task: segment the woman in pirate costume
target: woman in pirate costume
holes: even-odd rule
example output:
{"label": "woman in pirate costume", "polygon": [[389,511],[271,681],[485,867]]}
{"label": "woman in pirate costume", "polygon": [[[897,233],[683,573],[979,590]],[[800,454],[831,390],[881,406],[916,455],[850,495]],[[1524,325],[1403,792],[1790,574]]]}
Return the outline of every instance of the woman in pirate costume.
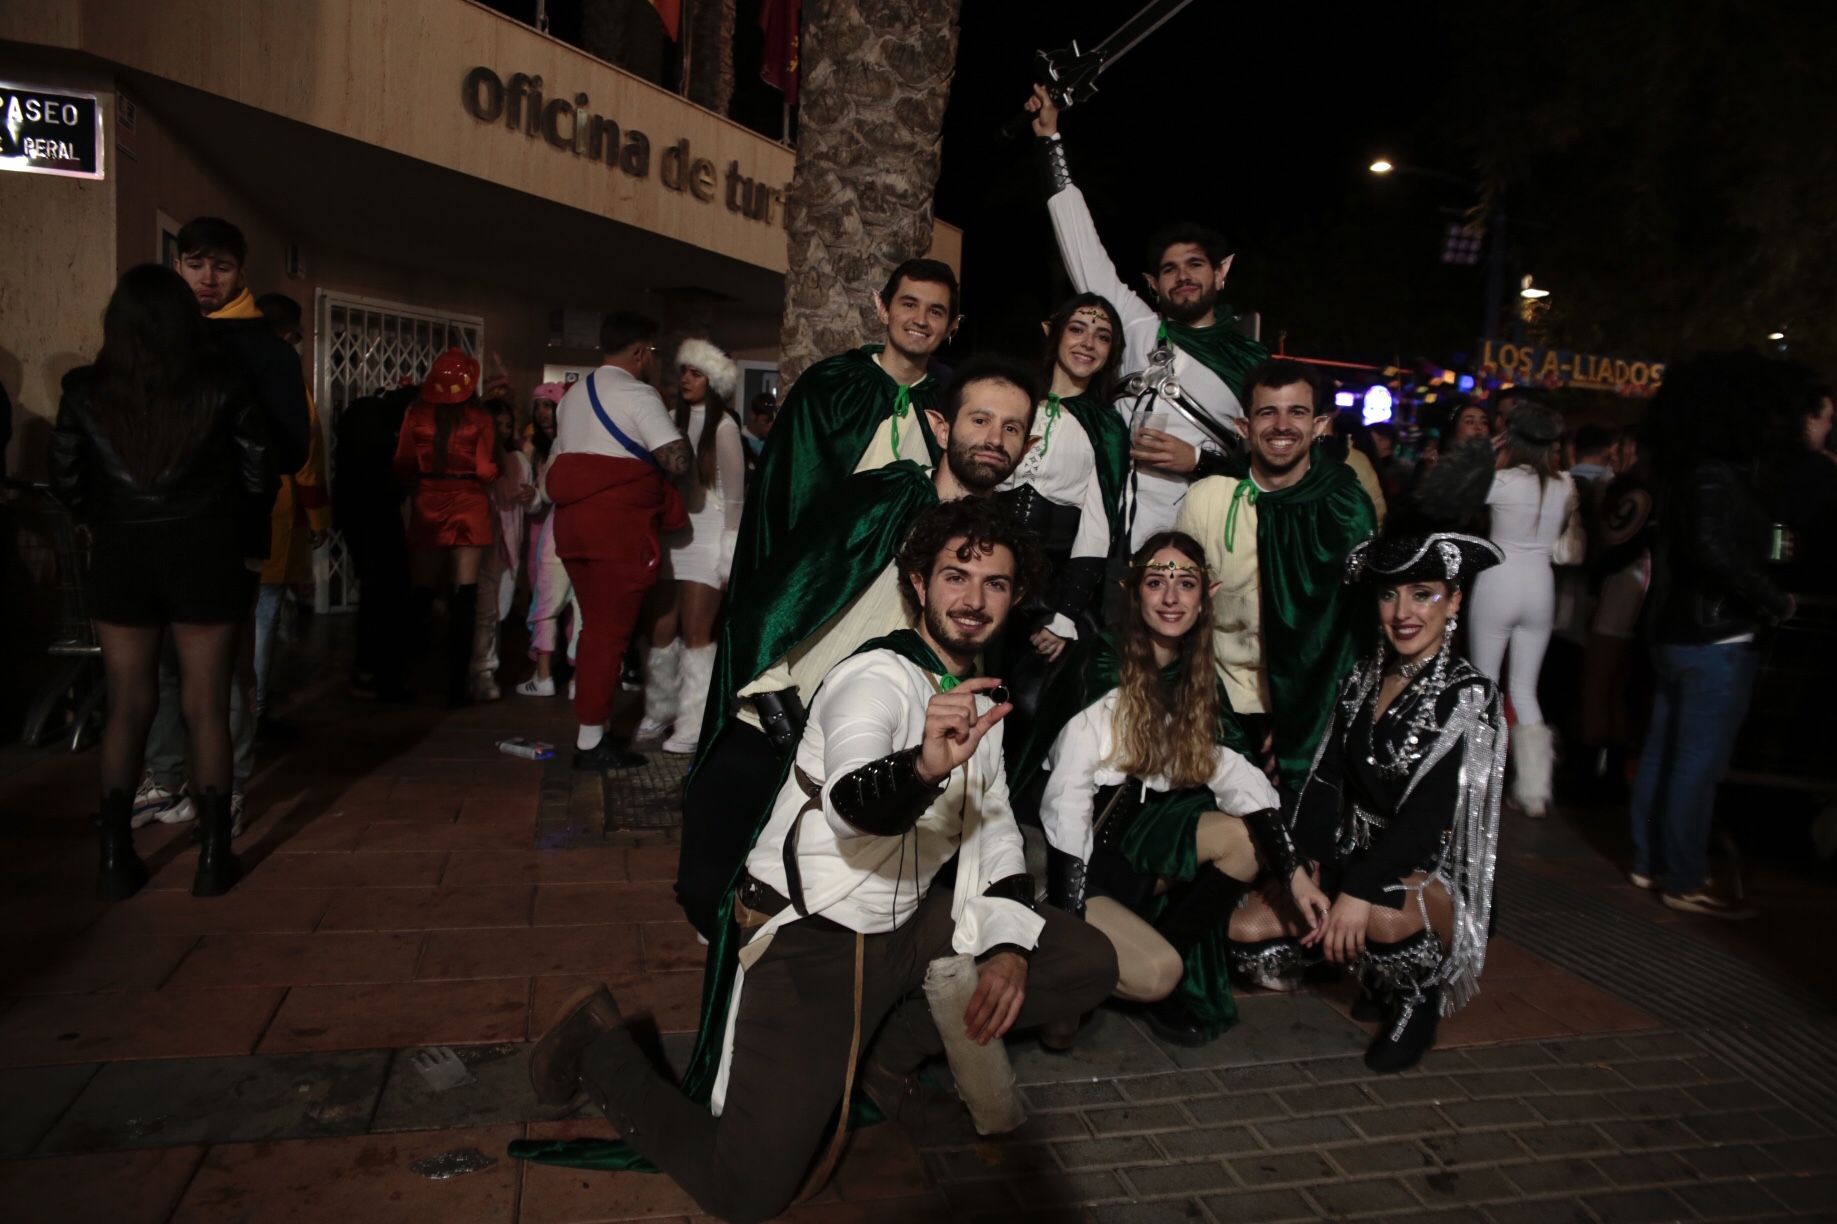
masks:
{"label": "woman in pirate costume", "polygon": [[1127,426],[1109,402],[1123,350],[1121,321],[1113,305],[1097,294],[1079,294],[1066,301],[1046,323],[1048,393],[1036,414],[1030,447],[997,492],[1016,522],[1032,530],[1045,548],[1051,577],[1040,593],[1015,611],[999,659],[988,662],[1006,680],[1022,724],[1034,716],[1048,673],[1061,663],[1069,644],[1093,642],[1102,626],[1098,597],[1129,466]]}
{"label": "woman in pirate costume", "polygon": [[1302,858],[1317,865],[1324,895],[1297,885],[1296,896],[1312,927],[1305,935],[1256,940],[1255,934],[1282,926],[1260,897],[1252,897],[1232,921],[1234,965],[1253,976],[1280,972],[1279,961],[1294,967],[1308,947],[1355,971],[1365,991],[1354,1016],[1383,1019],[1365,1061],[1376,1072],[1395,1072],[1415,1064],[1433,1044],[1438,1017],[1462,1007],[1477,991],[1487,939],[1507,738],[1498,689],[1453,647],[1464,584],[1501,560],[1501,549],[1485,539],[1458,533],[1399,532],[1361,544],[1348,556],[1347,581],[1372,589],[1384,643],[1343,684],[1330,727],[1296,803],[1291,832]]}
{"label": "woman in pirate costume", "polygon": [[[1067,723],[1053,746],[1040,813],[1049,848],[1049,895],[1054,904],[1100,928],[1116,946],[1121,975],[1117,996],[1150,1004],[1149,1021],[1164,1040],[1196,1047],[1217,1036],[1236,1019],[1226,968],[1226,924],[1258,875],[1260,858],[1285,882],[1296,875],[1296,859],[1279,816],[1277,790],[1233,745],[1242,743],[1214,670],[1211,599],[1215,586],[1198,543],[1178,532],[1161,532],[1148,539],[1132,560],[1128,620],[1120,630],[1109,690]],[[1069,1033],[1045,1034],[1049,1049],[1069,1045]]]}

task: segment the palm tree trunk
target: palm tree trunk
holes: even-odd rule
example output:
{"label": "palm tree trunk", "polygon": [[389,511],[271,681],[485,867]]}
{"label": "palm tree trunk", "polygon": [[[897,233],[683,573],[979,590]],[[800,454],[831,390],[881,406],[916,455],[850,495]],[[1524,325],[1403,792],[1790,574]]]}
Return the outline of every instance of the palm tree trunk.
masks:
{"label": "palm tree trunk", "polygon": [[933,194],[939,169],[941,130],[956,57],[960,0],[806,0],[801,48],[797,165],[786,203],[788,263],[780,374],[787,387],[814,360],[864,342],[880,330],[872,301],[892,267],[927,250],[931,239]]}

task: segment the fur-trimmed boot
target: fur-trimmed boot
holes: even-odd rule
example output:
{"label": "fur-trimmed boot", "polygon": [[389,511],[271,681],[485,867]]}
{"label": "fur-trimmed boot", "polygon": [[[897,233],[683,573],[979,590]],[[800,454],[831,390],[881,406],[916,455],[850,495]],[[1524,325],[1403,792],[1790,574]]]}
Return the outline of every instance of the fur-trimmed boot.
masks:
{"label": "fur-trimmed boot", "polygon": [[693,755],[697,749],[714,666],[717,646],[709,645],[685,650],[682,658],[679,694],[674,732],[662,746],[664,752],[679,755]]}
{"label": "fur-trimmed boot", "polygon": [[1542,818],[1546,816],[1552,795],[1552,780],[1554,764],[1554,736],[1548,724],[1521,724],[1512,728],[1510,735],[1510,752],[1514,765],[1511,798],[1529,817]]}
{"label": "fur-trimmed boot", "polygon": [[680,639],[673,639],[666,648],[652,647],[648,649],[644,669],[644,706],[642,719],[633,737],[634,742],[647,742],[659,739],[669,732],[676,717],[679,703],[680,677],[683,646]]}

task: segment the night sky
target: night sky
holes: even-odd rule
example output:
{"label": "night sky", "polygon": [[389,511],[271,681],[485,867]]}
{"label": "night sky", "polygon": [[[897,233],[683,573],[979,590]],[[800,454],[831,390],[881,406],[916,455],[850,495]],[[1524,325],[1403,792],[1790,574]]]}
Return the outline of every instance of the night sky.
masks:
{"label": "night sky", "polygon": [[[1289,353],[1379,363],[1422,356],[1452,361],[1471,346],[1483,323],[1483,280],[1480,268],[1448,268],[1439,262],[1444,227],[1473,198],[1456,186],[1394,175],[1380,181],[1365,170],[1375,154],[1463,175],[1472,173],[1447,121],[1456,38],[1432,3],[1384,13],[1371,6],[1252,6],[1197,0],[1102,77],[1098,97],[1068,112],[1062,124],[1074,176],[1092,204],[1100,232],[1125,274],[1139,273],[1147,236],[1165,221],[1190,217],[1225,232],[1238,254],[1224,296],[1238,311],[1261,311],[1267,344],[1286,331]],[[1099,43],[1133,9],[1131,4],[1068,0],[1056,4],[965,3],[936,214],[965,228],[965,324],[955,352],[992,348],[1032,353],[1039,322],[1068,289],[1055,252],[1030,139],[1000,144],[994,130],[1025,99],[1035,48]]]}

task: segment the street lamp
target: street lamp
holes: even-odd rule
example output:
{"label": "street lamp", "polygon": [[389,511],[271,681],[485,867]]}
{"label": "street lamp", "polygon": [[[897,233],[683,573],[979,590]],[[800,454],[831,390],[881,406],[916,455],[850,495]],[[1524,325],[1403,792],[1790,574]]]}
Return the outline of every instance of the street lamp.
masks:
{"label": "street lamp", "polygon": [[1775,342],[1782,341],[1786,338],[1784,331],[1775,331],[1768,334],[1767,339]]}
{"label": "street lamp", "polygon": [[1534,286],[1532,276],[1527,274],[1522,279],[1520,294],[1522,298],[1529,300],[1536,300],[1548,297],[1551,292],[1547,289]]}
{"label": "street lamp", "polygon": [[1505,278],[1506,217],[1501,186],[1494,182],[1492,190],[1471,179],[1438,170],[1396,163],[1383,156],[1369,163],[1368,172],[1381,177],[1394,173],[1421,176],[1452,184],[1474,193],[1478,198],[1477,211],[1481,211],[1488,257],[1486,270],[1485,303],[1482,338],[1498,338],[1509,301]]}

